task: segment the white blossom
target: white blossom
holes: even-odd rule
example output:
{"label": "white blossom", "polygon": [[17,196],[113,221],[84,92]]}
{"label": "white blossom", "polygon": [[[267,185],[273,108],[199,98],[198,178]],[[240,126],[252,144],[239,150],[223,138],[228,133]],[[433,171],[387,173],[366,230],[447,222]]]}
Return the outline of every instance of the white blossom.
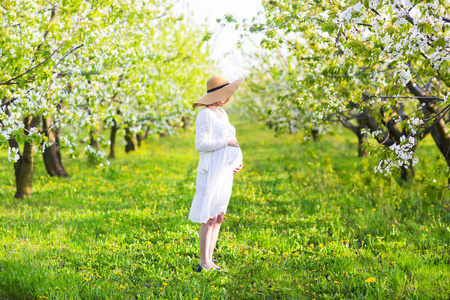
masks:
{"label": "white blossom", "polygon": [[9,149],[8,147],[8,161],[15,163],[16,162],[20,159],[19,153],[19,149],[14,147],[10,147]]}
{"label": "white blossom", "polygon": [[406,86],[407,83],[412,79],[411,75],[410,70],[405,68],[401,68],[401,69],[397,71],[397,75],[402,86]]}
{"label": "white blossom", "polygon": [[414,157],[414,151],[416,146],[416,142],[415,138],[411,136],[409,137],[402,136],[400,139],[400,144],[394,144],[389,147],[389,150],[395,154],[395,158],[389,158],[380,160],[379,165],[374,168],[374,172],[383,174],[388,175],[392,173],[392,168],[402,168],[406,169],[410,166],[415,166],[418,162],[418,158]]}

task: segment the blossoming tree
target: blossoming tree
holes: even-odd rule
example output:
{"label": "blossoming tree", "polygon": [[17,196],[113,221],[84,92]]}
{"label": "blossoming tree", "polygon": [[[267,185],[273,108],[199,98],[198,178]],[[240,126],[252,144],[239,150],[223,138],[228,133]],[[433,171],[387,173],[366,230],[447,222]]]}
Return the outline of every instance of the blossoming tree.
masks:
{"label": "blossoming tree", "polygon": [[[284,93],[294,98],[298,110],[308,108],[311,123],[337,120],[366,140],[366,151],[379,154],[381,158],[375,172],[390,174],[394,169],[409,170],[417,163],[414,152],[420,139],[429,133],[450,167],[450,138],[445,117],[450,108],[448,101],[450,78],[449,1],[416,1],[402,0],[380,1],[376,0],[336,2],[323,1],[307,2],[282,0],[264,2],[265,20],[239,25],[244,29],[253,32],[266,32],[262,44],[263,48],[273,51],[281,48],[289,54],[289,70],[298,76],[291,76],[293,89]],[[275,115],[284,102],[280,101],[273,111]],[[376,139],[367,139],[368,134]],[[228,21],[235,21],[229,15]]]}
{"label": "blossoming tree", "polygon": [[[47,170],[50,175],[66,176],[61,160],[60,148],[64,149],[69,157],[78,157],[77,141],[88,131],[91,143],[85,147],[86,154],[97,159],[103,159],[110,141],[98,129],[101,124],[126,124],[125,128],[136,130],[137,115],[143,112],[143,107],[153,108],[155,104],[151,95],[147,95],[148,87],[155,84],[155,80],[147,80],[155,70],[164,69],[167,57],[159,55],[157,47],[167,46],[166,52],[171,53],[174,43],[163,44],[170,29],[177,29],[172,25],[182,20],[172,17],[171,10],[172,2],[155,0],[127,1],[100,0],[89,2],[82,0],[67,1],[57,0],[51,1],[12,0],[0,3],[2,33],[0,37],[0,61],[2,68],[0,75],[0,97],[2,101],[0,113],[0,143],[8,149],[8,158],[14,165],[16,184],[16,197],[32,195],[33,160],[35,152],[42,152]],[[170,108],[181,114],[188,114],[188,107],[180,108],[176,101]],[[185,52],[201,53],[196,45]]]}

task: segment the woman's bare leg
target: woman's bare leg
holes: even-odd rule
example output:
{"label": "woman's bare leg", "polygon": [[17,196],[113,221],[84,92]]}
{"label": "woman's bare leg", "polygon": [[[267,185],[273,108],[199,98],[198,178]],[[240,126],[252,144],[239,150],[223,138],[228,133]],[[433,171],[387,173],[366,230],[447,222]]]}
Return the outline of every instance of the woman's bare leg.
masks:
{"label": "woman's bare leg", "polygon": [[218,216],[217,216],[212,228],[211,239],[209,244],[208,255],[209,260],[214,267],[217,268],[218,268],[218,266],[212,262],[212,257],[214,250],[218,237],[219,232],[220,230],[221,224],[223,221],[224,214],[223,213]]}
{"label": "woman's bare leg", "polygon": [[211,258],[211,256],[209,255],[209,251],[212,238],[214,225],[216,224],[216,219],[218,218],[211,218],[211,219],[206,222],[207,223],[202,223],[199,232],[200,255],[200,266],[206,270],[208,270],[215,267],[212,263]]}

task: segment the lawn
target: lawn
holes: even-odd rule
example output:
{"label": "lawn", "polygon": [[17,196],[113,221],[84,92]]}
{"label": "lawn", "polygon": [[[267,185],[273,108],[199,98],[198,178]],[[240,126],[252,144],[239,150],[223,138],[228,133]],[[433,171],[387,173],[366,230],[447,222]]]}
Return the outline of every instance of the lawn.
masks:
{"label": "lawn", "polygon": [[193,272],[199,261],[197,234],[199,226],[187,220],[191,201],[195,192],[195,180],[198,155],[194,148],[194,134],[192,130],[167,138],[150,137],[136,153],[126,154],[121,149],[108,169],[102,169],[88,163],[84,157],[73,161],[63,159],[70,178],[51,178],[47,176],[40,156],[36,161],[33,197],[20,200],[12,199],[15,191],[12,166],[8,165],[5,151],[1,152],[0,181],[0,298],[19,299],[311,299],[448,299],[450,292],[450,194],[440,187],[447,182],[443,174],[434,172],[442,165],[443,159],[433,161],[438,154],[429,136],[418,148],[419,161],[415,181],[402,184],[397,178],[375,175],[373,169],[378,161],[374,158],[358,158],[356,140],[347,130],[325,138],[320,141],[305,143],[301,135],[276,136],[261,124],[248,122],[235,117],[234,121],[244,156],[244,170],[235,177],[234,190],[219,239],[215,256],[223,272]]}

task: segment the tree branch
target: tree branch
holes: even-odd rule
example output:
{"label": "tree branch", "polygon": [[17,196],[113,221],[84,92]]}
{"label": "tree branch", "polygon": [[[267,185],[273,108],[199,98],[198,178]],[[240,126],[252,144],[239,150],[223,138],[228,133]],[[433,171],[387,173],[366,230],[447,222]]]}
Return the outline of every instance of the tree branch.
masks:
{"label": "tree branch", "polygon": [[357,25],[359,25],[369,27],[374,27],[370,24],[362,23],[357,23]]}
{"label": "tree branch", "polygon": [[376,15],[380,16],[380,14],[376,9],[372,8],[370,8],[371,11],[375,13],[376,13]]}
{"label": "tree branch", "polygon": [[450,104],[446,104],[448,105],[445,105],[443,109],[442,109],[438,112],[433,115],[433,116],[428,118],[424,118],[423,121],[429,121],[437,117],[441,114],[444,113],[444,115],[450,106]]}
{"label": "tree branch", "polygon": [[427,85],[425,85],[425,84],[417,72],[415,71],[410,62],[406,63],[406,64],[414,73],[421,82],[423,85],[426,90],[427,88],[427,90],[430,94],[431,96],[432,94],[432,93],[429,89]]}
{"label": "tree branch", "polygon": [[441,17],[441,19],[445,22],[450,23],[450,19],[449,19],[445,17]]}
{"label": "tree branch", "polygon": [[[65,73],[59,73],[57,74],[57,78],[61,78],[69,75],[73,75],[73,73],[71,72],[67,72]],[[101,73],[98,72],[84,72],[80,73],[80,75],[97,75]]]}
{"label": "tree branch", "polygon": [[56,5],[52,3],[47,0],[45,0],[45,1],[54,7],[59,8],[61,8]]}
{"label": "tree branch", "polygon": [[20,23],[16,23],[18,24],[8,25],[2,26],[3,28],[14,27],[19,26],[22,24]]}
{"label": "tree branch", "polygon": [[358,128],[346,120],[341,117],[340,119],[339,117],[339,120],[344,127],[345,125],[345,127],[350,129],[351,130],[356,134],[360,133],[359,132]]}
{"label": "tree branch", "polygon": [[[410,98],[426,100],[430,100],[445,101],[443,98],[434,97],[422,96],[378,96],[378,97],[383,99],[386,98]],[[423,102],[427,102],[431,103],[431,101],[425,101]]]}
{"label": "tree branch", "polygon": [[11,82],[31,72],[47,62],[50,58],[52,58],[55,53],[59,51],[66,42],[67,41],[65,41],[55,50],[51,53],[49,57],[48,57],[40,63],[28,70],[12,78],[5,82],[0,82],[0,85],[7,85],[11,84]]}
{"label": "tree branch", "polygon": [[[444,111],[441,116],[434,121],[433,122],[432,124],[428,126],[423,130],[412,136],[415,137],[421,135],[421,134],[429,132],[435,125],[439,123],[441,119],[445,117],[446,113],[450,110],[450,107],[448,107],[445,109],[445,113]],[[436,114],[433,118],[437,116]],[[449,148],[450,150],[450,147]]]}
{"label": "tree branch", "polygon": [[85,43],[81,44],[80,45],[73,48],[58,61],[53,68],[53,72],[57,66],[68,56],[75,51],[85,45],[83,44]]}

